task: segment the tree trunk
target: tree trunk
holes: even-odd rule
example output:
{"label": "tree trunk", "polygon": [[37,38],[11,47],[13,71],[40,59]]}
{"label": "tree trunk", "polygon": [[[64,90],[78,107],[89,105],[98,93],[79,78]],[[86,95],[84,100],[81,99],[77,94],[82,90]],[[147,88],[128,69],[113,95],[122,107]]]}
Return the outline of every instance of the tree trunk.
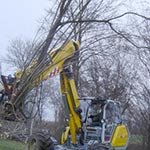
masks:
{"label": "tree trunk", "polygon": [[31,120],[30,131],[30,137],[33,133],[33,131],[34,119]]}
{"label": "tree trunk", "polygon": [[147,150],[150,150],[150,124],[148,128],[148,132],[147,135],[148,133],[147,138]]}
{"label": "tree trunk", "polygon": [[143,135],[142,144],[143,150],[147,150],[146,149],[145,143],[146,139],[145,135]]}

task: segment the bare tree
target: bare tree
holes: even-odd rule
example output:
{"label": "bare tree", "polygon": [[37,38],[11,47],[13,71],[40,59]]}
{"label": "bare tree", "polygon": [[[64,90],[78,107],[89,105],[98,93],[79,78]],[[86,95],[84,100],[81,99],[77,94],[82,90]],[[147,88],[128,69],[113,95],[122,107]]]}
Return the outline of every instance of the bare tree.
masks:
{"label": "bare tree", "polygon": [[145,20],[142,24],[143,25],[139,26],[136,24],[135,30],[138,36],[136,37],[137,41],[142,47],[131,48],[133,49],[135,55],[137,55],[138,61],[137,70],[139,77],[137,81],[135,83],[133,93],[134,97],[133,100],[133,104],[131,105],[130,114],[132,119],[132,123],[135,125],[133,127],[137,130],[133,132],[136,134],[138,134],[142,135],[143,139],[143,149],[146,150],[150,149],[150,134],[149,136],[150,127],[149,118],[150,116],[149,111],[150,113],[149,106],[150,101],[149,98],[150,95],[149,90],[150,89],[149,82],[150,72],[149,55],[150,49],[149,30],[150,32],[149,25],[149,21]]}
{"label": "bare tree", "polygon": [[[63,39],[57,36],[58,32],[61,37],[65,36],[65,41],[72,37],[78,37],[79,40],[82,41],[81,37],[86,38],[82,35],[86,35],[85,33],[91,28],[99,29],[97,26],[103,27],[101,29],[107,31],[107,28],[111,30],[116,34],[125,39],[132,44],[134,44],[127,36],[118,30],[113,26],[117,20],[124,17],[128,15],[134,15],[145,19],[149,19],[148,18],[142,15],[132,12],[126,12],[119,15],[115,13],[116,9],[114,8],[119,7],[117,1],[108,0],[107,2],[101,1],[93,1],[89,0],[87,1],[83,0],[77,1],[74,4],[73,1],[68,1],[62,0],[64,1],[59,1],[56,3],[57,5],[55,12],[51,21],[51,25],[49,25],[48,33],[45,40],[38,47],[38,54],[37,56],[37,50],[33,55],[33,60],[36,56],[37,62],[36,66],[33,67],[33,69],[32,73],[28,74],[23,74],[23,75],[20,81],[19,91],[16,93],[16,97],[12,99],[12,102],[15,106],[17,110],[22,104],[23,100],[23,99],[28,92],[30,91],[29,88],[35,79],[37,79],[44,70],[46,66],[51,60],[47,58],[47,52],[49,51],[49,47],[52,47],[51,48],[59,42],[60,44],[60,39]],[[31,61],[25,69],[33,63]],[[94,47],[97,46],[92,43],[93,47]],[[68,12],[70,8],[71,12]],[[87,29],[85,30],[83,32],[83,29]],[[95,36],[92,37],[95,38]]]}
{"label": "bare tree", "polygon": [[[141,61],[145,66],[149,73],[149,55],[149,39],[148,34],[145,38],[145,30],[138,30],[141,32],[133,32],[134,30],[132,21],[133,17],[141,20],[136,24],[139,28],[140,23],[145,21],[149,24],[150,18],[133,11],[127,11],[123,12],[119,10],[124,6],[121,0],[108,0],[104,1],[102,0],[98,1],[94,0],[59,0],[54,3],[53,9],[50,9],[47,16],[44,20],[41,27],[37,33],[37,36],[32,44],[21,41],[12,44],[11,48],[13,55],[8,57],[18,68],[23,69],[23,73],[20,82],[19,89],[12,101],[16,110],[18,109],[22,109],[22,105],[25,105],[26,100],[24,99],[28,94],[30,95],[32,83],[44,72],[46,66],[51,63],[51,58],[47,58],[47,53],[57,45],[64,43],[69,39],[72,38],[81,42],[81,48],[74,63],[75,80],[80,82],[78,85],[82,90],[78,92],[82,95],[86,94],[93,96],[97,96],[101,95],[103,98],[119,100],[124,104],[124,110],[128,107],[131,100],[133,85],[136,79],[136,70],[134,73],[133,65],[130,69],[128,62],[129,60],[131,65],[135,59],[131,61],[129,54],[134,50],[134,52],[138,52],[138,55]],[[56,93],[54,95],[50,95],[51,99],[55,99],[51,102],[55,108],[56,122],[62,111],[62,104],[59,100],[61,96]],[[34,60],[37,60],[36,65],[33,65],[33,69],[30,74],[26,74],[26,69],[31,66]],[[42,104],[41,97],[37,107],[41,107],[43,103]],[[125,62],[123,61],[126,53],[128,55]],[[42,99],[49,97],[49,95],[43,95]],[[129,24],[124,23],[128,19]],[[37,40],[41,35],[40,42]],[[40,44],[33,44],[35,41]],[[23,52],[19,50],[23,48]],[[137,53],[132,53],[132,55],[137,54]],[[50,88],[45,90],[52,90]],[[32,100],[33,105],[35,101]],[[23,59],[22,63],[19,62]],[[25,53],[26,49],[28,53]],[[29,57],[30,54],[33,57]],[[48,94],[48,92],[42,91]]]}
{"label": "bare tree", "polygon": [[133,133],[141,135],[143,140],[143,148],[144,150],[148,150],[150,145],[150,127],[150,102],[149,98],[150,94],[150,91],[148,86],[142,83],[139,86],[135,87],[134,88],[134,100],[132,104],[132,107],[130,107],[129,112],[130,112],[129,117],[130,115],[132,122],[132,126],[134,126],[130,129],[134,129]]}
{"label": "bare tree", "polygon": [[30,63],[33,56],[34,51],[36,48],[32,43],[31,41],[27,40],[23,40],[19,38],[16,39],[11,41],[9,46],[8,47],[7,52],[8,50],[8,53],[4,60],[7,63],[11,66],[21,70],[24,70],[29,64]]}
{"label": "bare tree", "polygon": [[[131,93],[134,82],[135,81],[131,78],[136,75],[135,74],[135,73],[130,74],[129,72],[130,72],[126,66],[127,66],[127,61],[126,63],[120,62],[122,61],[118,59],[116,60],[112,58],[107,56],[106,60],[100,56],[95,55],[97,56],[93,56],[86,64],[86,67],[83,67],[81,72],[80,85],[80,89],[82,89],[80,93],[80,95],[101,97],[103,99],[112,99],[118,101],[122,103],[124,109],[123,111],[129,107],[129,104],[131,100]],[[83,94],[86,93],[87,95]]]}

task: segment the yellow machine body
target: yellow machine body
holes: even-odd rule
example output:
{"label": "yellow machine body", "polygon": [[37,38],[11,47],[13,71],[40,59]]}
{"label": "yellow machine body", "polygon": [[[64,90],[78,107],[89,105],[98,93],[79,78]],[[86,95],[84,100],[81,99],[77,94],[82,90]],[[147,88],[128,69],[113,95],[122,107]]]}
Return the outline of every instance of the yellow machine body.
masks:
{"label": "yellow machine body", "polygon": [[128,143],[129,135],[128,131],[125,125],[119,125],[115,128],[114,133],[112,137],[111,144],[112,147],[126,147],[127,143]]}
{"label": "yellow machine body", "polygon": [[63,144],[68,140],[68,136],[70,131],[70,127],[66,127],[65,131],[62,133],[61,140],[61,144]]}
{"label": "yellow machine body", "polygon": [[[50,60],[49,60],[47,65],[38,76],[31,84],[31,89],[33,88],[41,82],[58,74],[60,75],[60,89],[64,103],[65,107],[66,115],[67,126],[65,131],[63,132],[61,140],[61,144],[64,144],[68,139],[68,134],[71,138],[71,144],[75,145],[78,144],[79,136],[84,133],[83,132],[83,124],[81,116],[80,105],[79,99],[75,83],[72,72],[71,73],[71,68],[69,68],[72,64],[72,58],[75,58],[76,54],[79,49],[80,45],[78,42],[69,41],[69,42],[65,44],[59,48],[56,49],[51,51],[48,54]],[[127,143],[128,143],[129,135],[128,131],[125,125],[116,125],[115,129],[113,133],[111,142],[109,143],[113,148],[120,147],[126,147]],[[16,79],[20,80],[23,74],[30,74],[38,64],[36,59],[33,62],[26,70],[22,71],[22,70],[16,73]]]}
{"label": "yellow machine body", "polygon": [[81,132],[79,130],[82,128],[81,119],[79,115],[76,111],[77,107],[78,109],[80,105],[80,103],[78,99],[78,95],[76,89],[74,80],[72,78],[68,78],[66,74],[64,73],[66,72],[62,72],[60,75],[60,82],[61,92],[63,96],[64,94],[65,99],[64,101],[68,102],[66,103],[67,107],[66,109],[68,109],[68,121],[69,119],[68,123],[70,128],[70,132],[72,140],[72,143],[75,144],[76,144],[77,140],[76,138],[77,132]]}

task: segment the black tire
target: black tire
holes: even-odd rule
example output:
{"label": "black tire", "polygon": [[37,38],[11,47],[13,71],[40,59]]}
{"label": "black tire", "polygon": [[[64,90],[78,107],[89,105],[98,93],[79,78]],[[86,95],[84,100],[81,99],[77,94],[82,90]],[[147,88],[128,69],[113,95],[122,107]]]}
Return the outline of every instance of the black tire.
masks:
{"label": "black tire", "polygon": [[109,150],[109,149],[102,147],[98,150]]}
{"label": "black tire", "polygon": [[28,143],[28,150],[54,150],[54,144],[52,140],[51,141],[51,137],[49,133],[45,132],[39,132],[35,133],[35,135],[33,135],[29,138]]}

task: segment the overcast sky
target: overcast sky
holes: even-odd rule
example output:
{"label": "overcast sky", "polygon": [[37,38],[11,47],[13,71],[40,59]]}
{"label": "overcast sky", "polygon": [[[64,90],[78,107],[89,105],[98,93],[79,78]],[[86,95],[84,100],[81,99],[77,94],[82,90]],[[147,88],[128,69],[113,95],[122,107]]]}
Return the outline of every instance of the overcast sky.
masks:
{"label": "overcast sky", "polygon": [[[34,38],[34,36],[40,24],[39,22],[45,15],[45,9],[46,9],[50,8],[51,2],[54,0],[2,0],[4,1],[1,0],[0,9],[0,62],[2,62],[2,56],[3,58],[6,54],[6,50],[11,40],[12,40],[18,37],[20,38],[30,39]],[[144,8],[141,2],[144,1],[145,3],[145,0],[127,0],[128,7],[131,7],[131,10],[133,10],[133,5],[135,9],[136,8],[141,5],[143,9]],[[2,64],[2,70],[3,74],[9,74],[9,72],[14,72],[3,63]],[[149,0],[147,0],[148,3]]]}
{"label": "overcast sky", "polygon": [[[50,1],[46,0],[3,0],[5,1],[1,1],[0,8],[0,59],[1,62],[2,57],[6,55],[6,50],[11,40],[16,39],[14,38],[20,37],[24,38],[31,39],[33,38],[39,25],[39,21],[44,17],[45,13],[45,9],[48,9],[50,5]],[[8,70],[12,70],[2,63],[2,72],[5,74],[7,74]]]}
{"label": "overcast sky", "polygon": [[[0,7],[0,62],[3,62],[2,57],[4,57],[6,55],[6,51],[9,44],[11,40],[16,39],[14,38],[21,37],[27,39],[33,39],[37,30],[40,25],[40,20],[44,17],[46,13],[45,10],[49,8],[51,4],[49,0],[1,0]],[[4,75],[13,74],[15,71],[7,65],[3,63],[1,63],[2,65],[2,72]],[[45,115],[45,118],[53,118],[53,114],[52,113],[48,113],[48,117],[47,115]],[[46,114],[47,114],[48,110],[50,109],[46,109]],[[50,107],[48,104],[47,105]]]}

